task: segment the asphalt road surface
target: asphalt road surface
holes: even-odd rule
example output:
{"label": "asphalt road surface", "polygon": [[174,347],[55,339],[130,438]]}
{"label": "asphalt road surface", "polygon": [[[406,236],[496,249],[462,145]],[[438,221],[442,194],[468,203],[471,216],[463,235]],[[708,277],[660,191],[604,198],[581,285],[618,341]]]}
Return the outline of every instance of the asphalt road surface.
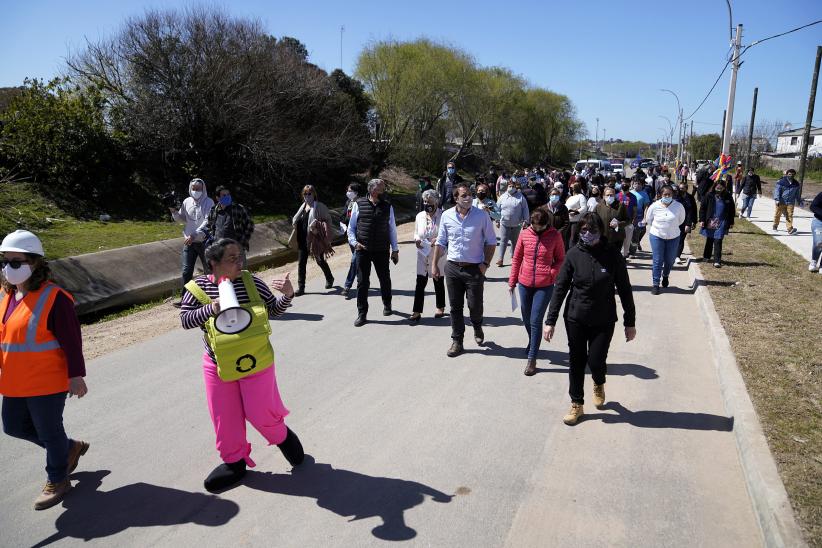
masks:
{"label": "asphalt road surface", "polygon": [[[638,315],[638,340],[626,344],[619,326],[609,355],[608,408],[599,412],[588,401],[586,420],[571,428],[560,422],[569,407],[565,331],[560,322],[555,340],[541,349],[536,377],[524,377],[526,335],[517,311],[512,313],[505,282],[509,268],[490,267],[485,291],[485,346],[477,347],[469,335],[464,356],[447,359],[449,318],[433,319],[433,294],[427,298],[421,325],[408,326],[414,286],[414,249],[406,242],[392,271],[395,315],[383,318],[378,293],[372,291],[370,324],[355,329],[356,306],[315,279],[286,315],[273,322],[278,380],[284,400],[291,411],[287,423],[299,435],[310,458],[293,472],[276,447],[267,447],[259,434],[248,428],[257,466],[240,486],[216,496],[204,492],[202,481],[218,461],[200,370],[200,333],[178,329],[88,363],[89,396],[68,402],[64,420],[69,434],[90,441],[91,448],[72,477],[75,487],[60,506],[36,513],[31,506],[44,478],[44,454],[39,448],[6,436],[0,437],[0,494],[0,546],[66,545],[151,546],[367,546],[399,541],[425,546],[756,546],[762,543],[732,436],[733,417],[726,417],[704,327],[684,269],[671,274],[672,289],[652,297],[648,257],[631,263]],[[591,398],[591,377],[586,378],[586,395]]]}

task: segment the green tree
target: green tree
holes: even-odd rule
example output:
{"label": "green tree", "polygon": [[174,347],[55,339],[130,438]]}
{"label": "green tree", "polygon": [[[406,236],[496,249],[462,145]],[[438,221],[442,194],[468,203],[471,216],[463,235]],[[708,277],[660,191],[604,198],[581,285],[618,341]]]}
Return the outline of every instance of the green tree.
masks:
{"label": "green tree", "polygon": [[692,156],[696,159],[715,160],[719,155],[721,151],[721,138],[719,134],[706,134],[694,136],[691,140],[690,147]]}

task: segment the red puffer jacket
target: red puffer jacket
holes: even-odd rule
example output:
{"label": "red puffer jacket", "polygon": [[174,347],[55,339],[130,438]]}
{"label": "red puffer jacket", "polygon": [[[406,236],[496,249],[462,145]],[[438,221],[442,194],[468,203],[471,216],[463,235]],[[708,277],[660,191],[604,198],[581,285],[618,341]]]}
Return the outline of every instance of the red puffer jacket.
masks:
{"label": "red puffer jacket", "polygon": [[509,280],[509,286],[514,287],[518,282],[527,287],[546,287],[554,284],[556,277],[565,258],[565,251],[562,236],[557,230],[551,227],[539,234],[530,227],[520,233],[512,260],[511,270]]}

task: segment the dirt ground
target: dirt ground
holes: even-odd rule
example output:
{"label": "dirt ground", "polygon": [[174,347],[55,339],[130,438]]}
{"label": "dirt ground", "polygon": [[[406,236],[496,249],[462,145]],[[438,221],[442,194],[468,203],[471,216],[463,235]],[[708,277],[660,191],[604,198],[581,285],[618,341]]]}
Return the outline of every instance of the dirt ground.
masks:
{"label": "dirt ground", "polygon": [[[181,328],[178,309],[173,307],[170,302],[108,321],[82,326],[85,358],[90,360],[149,339],[160,333]],[[351,255],[347,244],[335,247],[335,255],[327,262],[336,275],[335,285],[341,288],[344,282],[344,276],[350,263]],[[256,273],[268,282],[290,272],[290,277],[296,289],[297,277],[297,265],[295,261],[276,268]],[[401,244],[413,240],[413,222],[398,226],[398,238]],[[322,277],[322,271],[310,260],[307,269],[307,283]],[[415,268],[416,263],[415,256],[400,256],[400,267],[404,264],[406,268]]]}

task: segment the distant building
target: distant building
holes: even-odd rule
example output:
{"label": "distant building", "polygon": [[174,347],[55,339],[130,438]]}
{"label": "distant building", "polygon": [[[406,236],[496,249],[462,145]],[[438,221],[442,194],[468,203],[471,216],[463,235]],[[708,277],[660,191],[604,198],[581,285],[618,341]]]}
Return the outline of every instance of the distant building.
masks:
{"label": "distant building", "polygon": [[[803,137],[804,137],[804,128],[785,131],[778,134],[776,151],[776,155],[801,154]],[[811,128],[808,152],[808,156],[818,156],[822,155],[822,128]]]}

